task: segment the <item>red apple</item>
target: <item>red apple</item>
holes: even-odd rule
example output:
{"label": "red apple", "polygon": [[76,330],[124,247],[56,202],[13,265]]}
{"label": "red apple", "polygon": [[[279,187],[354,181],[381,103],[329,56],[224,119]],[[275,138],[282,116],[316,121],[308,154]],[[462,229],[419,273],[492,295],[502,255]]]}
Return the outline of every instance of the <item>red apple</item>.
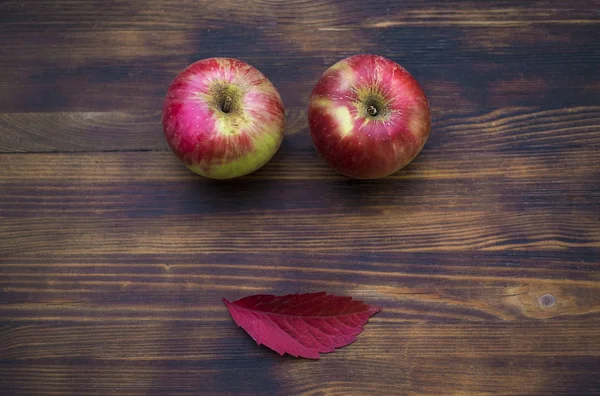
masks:
{"label": "red apple", "polygon": [[206,177],[220,179],[227,179],[249,174],[266,164],[278,150],[284,135],[285,114],[282,100],[276,88],[259,70],[242,61],[229,58],[208,58],[196,62],[188,66],[176,77],[167,90],[162,111],[162,123],[164,133],[169,145],[178,158],[193,172]]}
{"label": "red apple", "polygon": [[425,94],[417,82],[409,72],[395,62],[377,55],[361,54],[341,60],[325,71],[313,89],[309,103],[308,118],[312,140],[318,153],[332,168],[349,177],[363,179],[374,179],[388,176],[396,172],[412,161],[422,149],[429,136],[431,124],[431,118],[429,104]]}

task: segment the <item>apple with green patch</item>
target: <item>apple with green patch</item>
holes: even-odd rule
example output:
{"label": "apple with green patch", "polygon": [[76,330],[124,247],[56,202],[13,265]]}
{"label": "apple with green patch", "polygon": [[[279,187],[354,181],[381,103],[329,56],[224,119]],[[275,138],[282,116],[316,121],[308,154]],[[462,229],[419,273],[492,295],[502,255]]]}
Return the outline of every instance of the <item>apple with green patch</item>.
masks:
{"label": "apple with green patch", "polygon": [[312,91],[309,103],[308,118],[312,140],[318,153],[333,169],[346,176],[361,179],[374,179],[388,176],[398,171],[409,163],[420,153],[430,135],[431,119],[429,103],[425,94],[419,84],[409,72],[398,64],[384,57],[370,54],[360,54],[341,60],[326,70],[322,75]]}
{"label": "apple with green patch", "polygon": [[167,142],[177,157],[193,172],[209,178],[220,179],[228,179],[246,175],[260,168],[270,160],[278,150],[284,137],[285,112],[282,100],[276,88],[260,71],[245,62],[230,58],[209,58],[195,62],[184,69],[173,81],[167,91],[162,110],[162,125]]}

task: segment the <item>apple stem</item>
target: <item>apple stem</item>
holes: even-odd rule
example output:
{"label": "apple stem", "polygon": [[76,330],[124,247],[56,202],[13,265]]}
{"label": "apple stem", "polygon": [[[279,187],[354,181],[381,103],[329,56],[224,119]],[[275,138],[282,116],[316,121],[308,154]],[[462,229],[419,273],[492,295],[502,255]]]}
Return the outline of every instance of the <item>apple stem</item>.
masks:
{"label": "apple stem", "polygon": [[376,107],[372,105],[369,105],[366,110],[369,115],[372,116],[376,116],[378,113],[378,111]]}
{"label": "apple stem", "polygon": [[224,113],[229,113],[231,110],[231,105],[233,100],[228,94],[224,99],[222,104],[221,109]]}

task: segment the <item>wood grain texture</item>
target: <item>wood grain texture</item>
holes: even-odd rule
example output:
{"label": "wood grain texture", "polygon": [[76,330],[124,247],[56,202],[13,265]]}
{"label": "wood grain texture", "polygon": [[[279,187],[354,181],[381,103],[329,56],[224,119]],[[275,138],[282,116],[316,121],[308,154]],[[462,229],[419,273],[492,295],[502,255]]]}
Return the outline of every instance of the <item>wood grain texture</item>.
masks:
{"label": "wood grain texture", "polygon": [[[451,150],[486,151],[532,150],[580,148],[597,150],[600,146],[599,120],[600,106],[584,106],[542,110],[538,108],[520,107],[508,107],[477,115],[459,110],[446,114],[442,111],[435,113],[432,129],[437,132],[428,139],[427,149],[446,152]],[[8,113],[0,114],[0,153],[87,152],[120,151],[170,151],[163,135],[160,119],[160,112],[134,112],[111,111],[107,112],[92,112]],[[298,150],[307,151],[312,150],[307,123],[307,108],[287,107],[285,141],[282,148],[283,155],[294,155]]]}
{"label": "wood grain texture", "polygon": [[600,88],[600,32],[596,1],[579,1],[575,7],[558,0],[529,5],[513,1],[478,2],[462,1],[449,5],[444,1],[374,2],[317,0],[303,1],[258,1],[194,2],[173,0],[136,2],[62,1],[37,1],[33,3],[7,3],[3,6],[2,49],[0,112],[47,111],[120,111],[135,110],[154,111],[159,108],[166,88],[177,72],[193,61],[210,56],[231,56],[244,59],[263,71],[280,91],[286,105],[305,107],[312,87],[325,68],[343,57],[360,52],[377,53],[399,61],[418,78],[436,109],[465,109],[474,112],[512,106],[553,106],[597,105]]}
{"label": "wood grain texture", "polygon": [[[561,323],[526,324],[516,327],[510,324],[460,324],[388,323],[372,320],[369,331],[345,354],[333,354],[315,363],[291,360],[259,348],[223,315],[222,320],[212,319],[207,325],[184,322],[100,325],[64,323],[58,329],[38,323],[24,327],[8,329],[2,360],[11,364],[4,375],[11,375],[13,390],[26,393],[36,388],[30,384],[42,384],[53,393],[122,394],[150,393],[154,394],[195,393],[200,389],[218,394],[266,394],[275,390],[281,394],[382,394],[399,394],[408,388],[419,394],[441,393],[450,388],[469,394],[516,393],[522,394],[563,393],[593,394],[597,388],[588,378],[599,373],[594,363],[600,356],[598,345],[593,340],[598,337],[597,322],[588,322],[586,327]],[[32,347],[39,351],[38,358],[32,359],[26,350]],[[27,345],[32,338],[42,341],[42,346]],[[225,375],[227,371],[237,372],[235,381]],[[472,382],[474,378],[484,377],[486,381]]]}
{"label": "wood grain texture", "polygon": [[[526,2],[511,0],[479,1],[411,0],[335,1],[331,0],[169,1],[26,0],[0,3],[0,356],[0,394],[5,395],[232,395],[515,395],[600,394],[600,38],[600,4],[597,0]],[[418,79],[432,102],[433,132],[422,153],[406,168],[384,181],[352,181],[337,175],[318,158],[309,136],[306,115],[309,92],[321,73],[338,59],[361,52],[379,53],[401,63]],[[159,114],[166,88],[178,72],[193,61],[210,56],[232,56],[249,62],[265,73],[278,88],[286,106],[287,125],[281,150],[263,169],[233,182],[203,180],[179,164],[163,139]],[[371,318],[357,342],[315,362],[282,357],[257,344],[233,323],[221,301],[258,293],[281,294],[324,290],[384,307],[382,312]]]}

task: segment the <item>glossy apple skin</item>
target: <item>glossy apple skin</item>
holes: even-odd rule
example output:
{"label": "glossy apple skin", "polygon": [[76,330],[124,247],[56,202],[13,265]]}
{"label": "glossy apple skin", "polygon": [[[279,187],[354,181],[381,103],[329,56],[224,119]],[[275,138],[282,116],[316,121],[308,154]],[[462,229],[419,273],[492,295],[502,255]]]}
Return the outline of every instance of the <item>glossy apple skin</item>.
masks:
{"label": "glossy apple skin", "polygon": [[[276,88],[259,70],[240,60],[229,58],[207,58],[191,64],[176,77],[167,90],[162,111],[162,125],[167,142],[175,154],[191,171],[208,178],[227,179],[246,175],[260,168],[270,160],[279,148],[284,136],[285,115],[283,102]],[[225,113],[217,102],[222,92],[233,92],[235,111]]]}
{"label": "glossy apple skin", "polygon": [[[308,119],[312,140],[319,155],[336,171],[351,178],[366,179],[374,179],[388,176],[398,171],[412,161],[421,151],[429,136],[431,125],[430,107],[425,93],[410,73],[398,64],[384,57],[368,54],[360,54],[341,60],[325,71],[313,89],[309,102]],[[381,98],[381,104],[385,109],[376,120],[365,113],[365,97],[374,96]]]}

